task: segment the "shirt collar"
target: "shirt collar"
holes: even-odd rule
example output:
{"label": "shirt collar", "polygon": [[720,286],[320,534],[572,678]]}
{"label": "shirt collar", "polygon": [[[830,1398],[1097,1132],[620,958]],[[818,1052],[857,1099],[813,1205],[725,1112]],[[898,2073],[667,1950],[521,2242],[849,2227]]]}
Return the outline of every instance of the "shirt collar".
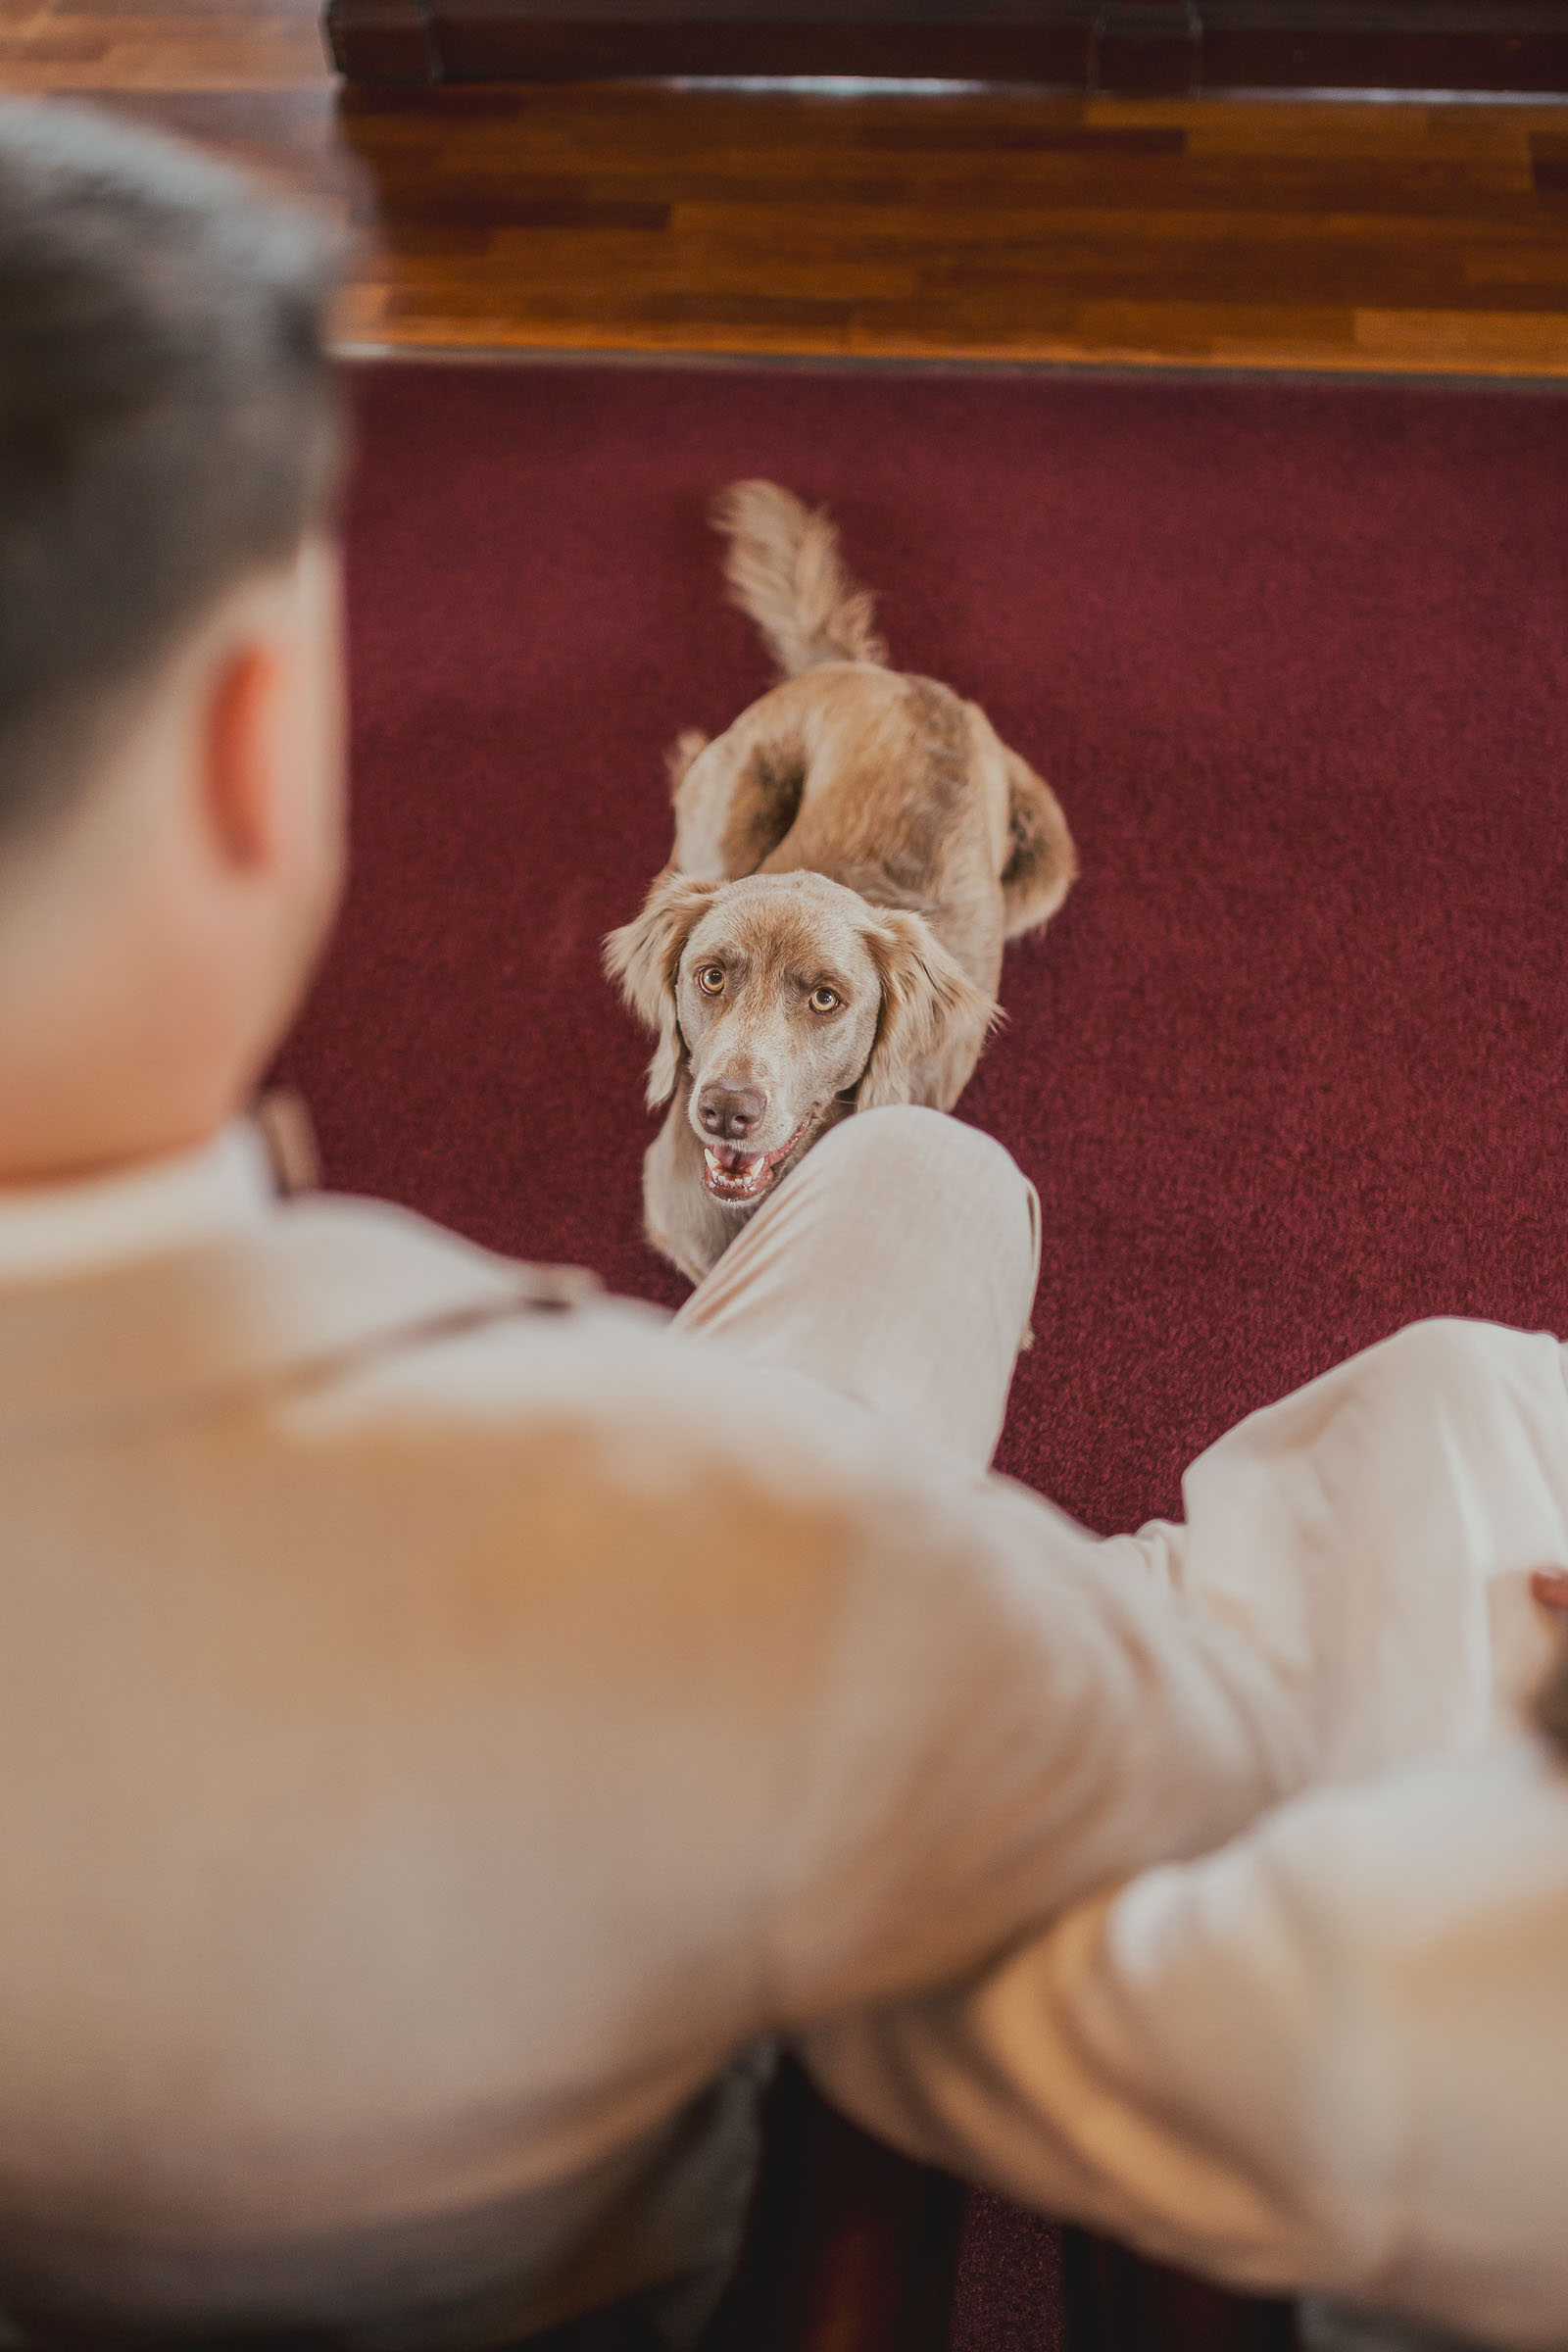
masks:
{"label": "shirt collar", "polygon": [[35,1188],[0,1190],[0,1285],[8,1286],[98,1272],[258,1226],[271,1210],[274,1195],[268,1151],[253,1124],[239,1119],[196,1149],[111,1175]]}

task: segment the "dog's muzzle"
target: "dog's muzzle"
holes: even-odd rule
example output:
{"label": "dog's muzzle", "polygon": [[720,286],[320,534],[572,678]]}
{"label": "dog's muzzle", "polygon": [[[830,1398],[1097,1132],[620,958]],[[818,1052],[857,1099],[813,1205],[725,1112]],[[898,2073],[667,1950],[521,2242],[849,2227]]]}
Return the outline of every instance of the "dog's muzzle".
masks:
{"label": "dog's muzzle", "polygon": [[770,1152],[748,1152],[726,1144],[705,1144],[704,1185],[710,1197],[724,1205],[746,1207],[758,1200],[773,1186],[775,1169],[796,1150],[811,1122],[808,1116],[781,1147]]}

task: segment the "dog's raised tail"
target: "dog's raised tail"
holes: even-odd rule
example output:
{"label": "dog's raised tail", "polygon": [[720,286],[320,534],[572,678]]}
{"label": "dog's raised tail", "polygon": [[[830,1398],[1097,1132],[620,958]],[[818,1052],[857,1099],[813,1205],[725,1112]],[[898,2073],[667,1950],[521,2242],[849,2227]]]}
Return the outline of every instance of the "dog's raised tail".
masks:
{"label": "dog's raised tail", "polygon": [[755,621],[787,677],[828,662],[885,662],[887,650],[873,628],[873,596],[855,582],[844,565],[836,529],[825,511],[808,509],[786,489],[762,479],[734,483],[713,502],[713,525],[729,542],[724,570],[732,601]]}

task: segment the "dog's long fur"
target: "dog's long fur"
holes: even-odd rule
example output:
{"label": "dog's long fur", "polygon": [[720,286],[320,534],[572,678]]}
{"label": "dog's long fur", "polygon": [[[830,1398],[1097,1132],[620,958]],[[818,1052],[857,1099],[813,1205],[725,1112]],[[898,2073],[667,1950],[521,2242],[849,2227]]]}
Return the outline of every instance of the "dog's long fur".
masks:
{"label": "dog's long fur", "polygon": [[[650,1101],[674,1099],[663,1132],[647,1156],[644,1191],[651,1239],[695,1280],[711,1264],[749,1211],[706,1198],[688,1028],[707,1027],[707,1010],[687,986],[693,934],[743,971],[767,958],[763,932],[787,919],[799,969],[831,934],[843,970],[869,968],[882,995],[863,1064],[811,1109],[811,1130],[779,1168],[781,1175],[835,1118],[877,1102],[909,1101],[950,1108],[966,1083],[994,1019],[1004,941],[1043,925],[1063,902],[1077,869],[1069,831],[1051,788],[998,737],[981,710],[932,679],[891,671],[873,625],[872,597],[846,572],[833,524],[773,483],[736,483],[715,504],[713,520],[728,542],[725,569],[732,600],[758,623],[783,677],[715,741],[688,731],[669,755],[676,826],[672,858],[638,918],[607,939],[607,965],[659,1041],[650,1072]],[[789,1037],[740,1021],[738,1000],[729,1062],[773,1077],[782,1103],[801,1054],[823,1057],[809,1022]],[[823,877],[859,901],[804,890],[805,877]],[[893,1034],[920,1043],[890,1054]]]}
{"label": "dog's long fur", "polygon": [[808,510],[792,494],[765,480],[736,483],[713,502],[712,524],[729,542],[724,568],[732,602],[756,622],[785,678],[833,662],[885,664],[888,650],[873,628],[874,602],[869,592],[854,583],[844,567],[836,530],[824,512]]}

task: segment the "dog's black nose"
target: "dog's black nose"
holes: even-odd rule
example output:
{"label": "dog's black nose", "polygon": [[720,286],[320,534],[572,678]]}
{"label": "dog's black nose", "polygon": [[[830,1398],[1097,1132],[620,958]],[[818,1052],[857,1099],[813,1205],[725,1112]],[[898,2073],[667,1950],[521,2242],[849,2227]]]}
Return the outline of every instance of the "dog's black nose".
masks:
{"label": "dog's black nose", "polygon": [[734,1143],[742,1142],[759,1123],[766,1108],[766,1097],[755,1088],[714,1083],[703,1087],[698,1098],[698,1116],[704,1130],[716,1139]]}

